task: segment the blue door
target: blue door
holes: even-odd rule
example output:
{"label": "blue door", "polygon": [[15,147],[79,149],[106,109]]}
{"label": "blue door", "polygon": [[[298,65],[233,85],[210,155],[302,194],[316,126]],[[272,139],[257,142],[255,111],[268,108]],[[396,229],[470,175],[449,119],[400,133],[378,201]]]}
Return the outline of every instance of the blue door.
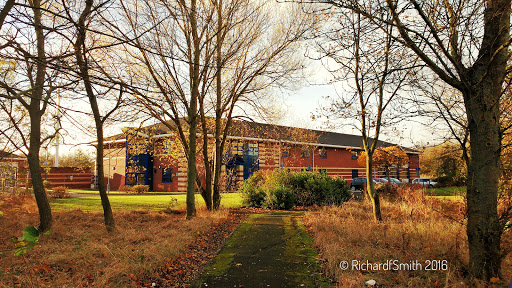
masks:
{"label": "blue door", "polygon": [[259,156],[258,143],[245,143],[244,145],[243,158],[244,163],[243,164],[243,169],[244,171],[243,178],[246,179],[253,175],[254,172],[259,170]]}
{"label": "blue door", "polygon": [[131,141],[126,140],[126,153],[125,184],[126,186],[141,185],[148,185],[151,192],[153,189],[153,157],[151,153],[149,153],[148,145],[143,140],[139,142],[135,139],[131,139]]}

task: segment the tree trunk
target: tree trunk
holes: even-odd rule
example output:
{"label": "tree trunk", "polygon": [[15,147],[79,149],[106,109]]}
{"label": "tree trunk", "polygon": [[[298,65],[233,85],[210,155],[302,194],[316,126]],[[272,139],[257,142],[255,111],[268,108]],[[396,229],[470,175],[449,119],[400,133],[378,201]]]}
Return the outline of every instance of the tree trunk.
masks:
{"label": "tree trunk", "polygon": [[[205,187],[200,187],[200,189],[201,195],[205,203],[207,210],[212,211],[213,209],[212,190],[212,182],[211,177],[205,175]],[[200,181],[195,181],[198,182]]]}
{"label": "tree trunk", "polygon": [[216,211],[220,206],[220,191],[219,182],[222,159],[220,137],[221,130],[222,112],[221,108],[222,104],[222,48],[224,39],[222,7],[222,0],[215,1],[216,6],[217,18],[216,53],[216,103],[215,135],[214,133],[215,141],[215,153],[213,177],[213,207]]}
{"label": "tree trunk", "polygon": [[[469,243],[470,269],[471,274],[480,279],[488,280],[492,277],[499,277],[501,264],[500,243],[502,228],[498,220],[497,202],[498,192],[498,181],[500,174],[500,156],[501,140],[499,134],[499,106],[488,107],[486,112],[481,109],[487,106],[477,102],[469,101],[467,107],[469,124],[471,152],[468,165],[467,186],[467,204],[468,212],[467,234]],[[483,99],[486,95],[471,95],[470,99],[478,98]],[[485,94],[493,91],[480,91]]]}
{"label": "tree trunk", "polygon": [[40,219],[40,223],[38,229],[41,232],[45,232],[51,229],[52,223],[52,218],[51,209],[45,191],[41,174],[41,169],[39,161],[39,156],[41,141],[41,116],[43,115],[46,105],[43,101],[43,106],[41,109],[41,103],[43,99],[43,95],[46,72],[45,39],[43,27],[41,24],[41,4],[39,0],[35,0],[32,4],[32,10],[34,14],[34,26],[37,42],[37,65],[36,77],[31,96],[30,103],[27,108],[30,116],[30,144],[28,156],[29,165],[33,187],[33,191],[38,207]]}
{"label": "tree trunk", "polygon": [[201,118],[201,123],[203,146],[202,144],[203,163],[205,176],[205,180],[204,187],[199,178],[196,178],[196,183],[200,190],[201,195],[205,203],[206,207],[209,211],[213,210],[212,195],[212,184],[213,186],[211,165],[208,153],[209,149],[209,145],[208,141],[209,139],[208,134],[207,123],[207,119],[204,114],[205,110],[203,104],[204,98],[199,101],[200,112],[198,116],[202,117]]}
{"label": "tree trunk", "polygon": [[[40,120],[39,113],[33,110],[30,114],[31,123],[30,142],[29,152],[27,157],[28,159],[32,185],[33,187],[33,191],[36,201],[38,207],[40,222],[38,229],[41,232],[45,232],[51,229],[52,225],[52,217],[51,208],[44,188],[39,159],[40,145],[40,137],[41,133],[40,126]],[[35,109],[39,110],[39,101],[38,105]]]}
{"label": "tree trunk", "polygon": [[470,155],[468,163],[467,192],[468,221],[467,228],[469,247],[469,269],[471,274],[479,279],[488,280],[493,277],[501,278],[500,272],[502,256],[500,252],[500,244],[503,227],[500,225],[497,206],[498,191],[498,182],[500,174],[501,139],[500,126],[500,100],[503,90],[509,51],[507,44],[510,37],[510,30],[511,0],[501,0],[499,1],[487,1],[484,16],[484,34],[478,59],[470,71],[468,85],[463,93],[468,122],[468,128],[470,136]]}
{"label": "tree trunk", "polygon": [[[103,135],[103,129],[101,121],[96,121],[97,139],[98,141],[96,163],[96,170],[98,177],[98,187],[102,205],[104,214],[104,220],[107,231],[111,232],[115,230],[115,225],[112,210],[107,193],[106,188],[104,176],[104,161],[103,142],[104,144]],[[96,108],[97,110],[97,103]]]}
{"label": "tree trunk", "polygon": [[195,185],[197,175],[196,164],[196,116],[190,118],[189,135],[189,140],[188,159],[187,163],[188,167],[187,174],[187,193],[186,198],[187,214],[186,218],[191,219],[196,216],[195,199]]}
{"label": "tree trunk", "polygon": [[220,195],[220,177],[222,165],[222,150],[220,141],[220,128],[218,131],[219,134],[216,134],[215,145],[215,150],[216,156],[214,170],[213,193],[213,209],[217,211],[220,207],[221,198]]}
{"label": "tree trunk", "polygon": [[204,138],[206,138],[205,142],[203,145],[203,158],[205,174],[205,187],[201,189],[201,195],[205,201],[206,207],[209,211],[213,210],[212,189],[212,173],[208,157],[208,147],[207,140],[208,142],[208,137],[204,137],[207,135],[203,135]]}
{"label": "tree trunk", "polygon": [[86,57],[85,40],[86,34],[85,23],[89,18],[93,4],[93,0],[87,0],[86,5],[78,21],[77,26],[78,30],[76,43],[74,47],[75,51],[75,56],[80,73],[80,77],[83,82],[90,104],[94,118],[98,144],[97,146],[96,165],[96,171],[98,178],[98,184],[99,192],[104,213],[104,221],[108,232],[112,232],[115,228],[111,206],[106,191],[106,187],[104,179],[103,152],[103,123],[98,106],[97,99],[92,86],[89,75],[89,65]]}
{"label": "tree trunk", "polygon": [[379,195],[375,188],[373,181],[373,161],[372,159],[373,155],[370,155],[367,150],[366,153],[366,179],[367,179],[366,183],[368,195],[372,203],[373,213],[375,222],[381,222],[382,220],[382,216],[380,206],[380,202]]}
{"label": "tree trunk", "polygon": [[196,216],[195,199],[195,187],[197,175],[196,161],[197,115],[198,115],[197,111],[199,92],[199,86],[200,78],[199,74],[200,66],[200,39],[198,34],[197,21],[197,13],[196,8],[197,0],[191,0],[190,5],[190,20],[192,40],[192,57],[193,63],[190,64],[191,79],[190,86],[191,90],[190,105],[187,110],[189,121],[189,139],[187,180],[187,196],[186,200],[187,208],[187,219],[191,219]]}

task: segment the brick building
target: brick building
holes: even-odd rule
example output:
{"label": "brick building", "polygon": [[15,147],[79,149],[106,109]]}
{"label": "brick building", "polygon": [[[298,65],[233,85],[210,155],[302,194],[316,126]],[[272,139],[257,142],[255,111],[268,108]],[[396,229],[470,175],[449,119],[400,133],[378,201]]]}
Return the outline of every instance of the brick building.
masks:
{"label": "brick building", "polygon": [[[361,136],[241,121],[235,121],[228,137],[223,157],[222,180],[224,190],[233,190],[256,171],[280,168],[295,171],[307,170],[323,172],[333,177],[340,176],[350,182],[354,177],[365,177],[365,168],[358,164],[357,158],[362,149]],[[104,145],[105,151],[104,155],[105,179],[111,190],[117,190],[123,187],[138,184],[148,185],[154,191],[185,192],[187,183],[187,163],[173,132],[160,123],[152,126],[136,129],[125,129],[124,133],[106,139]],[[407,182],[416,177],[419,166],[419,152],[409,149],[404,149],[410,159],[407,165],[393,168],[390,176]],[[202,141],[198,140],[198,173],[200,178],[204,174],[201,146]],[[214,155],[213,137],[209,137],[209,154],[210,161]],[[384,169],[377,169],[377,175],[384,177]],[[389,146],[394,144],[380,141],[380,146]]]}
{"label": "brick building", "polygon": [[0,187],[3,192],[5,187],[15,187],[19,181],[20,172],[26,170],[28,166],[28,162],[26,157],[14,154],[4,151],[0,151]]}

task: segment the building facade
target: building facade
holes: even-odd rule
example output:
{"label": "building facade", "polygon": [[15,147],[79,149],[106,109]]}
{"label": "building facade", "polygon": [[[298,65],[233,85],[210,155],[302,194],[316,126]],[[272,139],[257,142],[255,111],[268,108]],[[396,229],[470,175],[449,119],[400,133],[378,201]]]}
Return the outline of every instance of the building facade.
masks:
{"label": "building facade", "polygon": [[[333,177],[342,177],[349,183],[353,178],[366,176],[365,168],[358,163],[357,159],[362,150],[362,141],[360,136],[337,133],[238,121],[236,126],[250,126],[246,129],[235,129],[227,139],[222,162],[221,183],[223,191],[232,191],[237,189],[244,179],[248,178],[256,171],[274,169],[287,169],[291,171],[317,171]],[[173,133],[159,127],[155,133],[144,133],[133,130],[110,138],[104,143],[105,152],[104,156],[105,180],[110,190],[121,190],[137,184],[148,185],[152,191],[185,192],[187,183],[187,164],[186,157],[177,144]],[[408,154],[408,163],[401,167],[393,167],[389,175],[406,183],[419,176],[419,152],[409,149],[402,149]],[[204,180],[203,153],[199,148],[197,159],[199,178]],[[213,160],[213,138],[209,138],[209,155],[209,160]],[[385,169],[375,169],[375,175],[385,177]],[[391,146],[391,143],[379,142],[383,146]],[[199,146],[202,141],[197,141]]]}

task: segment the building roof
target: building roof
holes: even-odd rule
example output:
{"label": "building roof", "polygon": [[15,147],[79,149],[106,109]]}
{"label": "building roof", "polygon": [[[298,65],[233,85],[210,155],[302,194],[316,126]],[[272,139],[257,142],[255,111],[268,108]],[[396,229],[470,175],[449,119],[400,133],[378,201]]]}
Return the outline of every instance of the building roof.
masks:
{"label": "building roof", "polygon": [[[233,120],[229,135],[232,138],[243,138],[256,140],[266,140],[310,144],[315,144],[319,146],[323,146],[340,147],[352,149],[361,149],[363,145],[362,136],[356,135],[333,132],[284,126],[280,125],[269,124],[238,120]],[[166,125],[162,123],[158,123],[140,128],[127,128],[140,131],[152,131],[151,135],[163,135],[172,133],[172,131],[167,125],[175,128],[175,124],[170,120]],[[118,139],[125,139],[124,133],[107,138],[106,140],[115,141],[123,141]],[[378,146],[392,146],[397,145],[392,143],[379,140]],[[416,150],[405,147],[400,147],[408,153],[419,153]],[[369,138],[371,144],[374,138]],[[208,133],[213,134],[213,131],[208,131]],[[184,124],[184,129],[188,126]]]}
{"label": "building roof", "polygon": [[7,151],[1,150],[0,151],[0,161],[3,160],[26,160],[26,158],[25,156],[21,156]]}

